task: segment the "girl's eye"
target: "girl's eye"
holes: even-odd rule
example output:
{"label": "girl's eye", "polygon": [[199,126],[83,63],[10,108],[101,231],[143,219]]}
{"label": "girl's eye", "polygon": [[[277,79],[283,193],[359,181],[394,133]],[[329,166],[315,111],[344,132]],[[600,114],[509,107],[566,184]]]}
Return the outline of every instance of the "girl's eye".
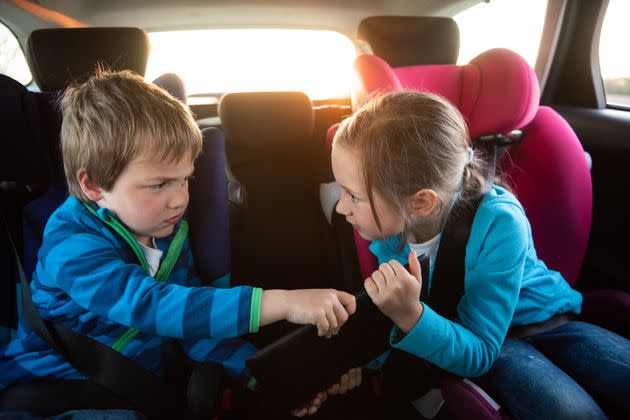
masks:
{"label": "girl's eye", "polygon": [[350,194],[351,200],[353,203],[357,203],[361,200],[353,194]]}

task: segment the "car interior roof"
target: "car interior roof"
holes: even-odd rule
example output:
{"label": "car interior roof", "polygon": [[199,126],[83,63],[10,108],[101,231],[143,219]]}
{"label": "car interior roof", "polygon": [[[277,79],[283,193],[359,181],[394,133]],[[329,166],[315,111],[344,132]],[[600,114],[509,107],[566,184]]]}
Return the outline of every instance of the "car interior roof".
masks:
{"label": "car interior roof", "polygon": [[258,27],[330,29],[341,33],[353,39],[359,22],[365,17],[375,15],[438,16],[451,17],[483,0],[344,0],[305,0],[298,2],[291,0],[215,0],[211,2],[203,0],[186,0],[175,2],[167,0],[138,0],[134,1],[112,0],[105,2],[97,0],[12,0],[0,3],[0,15],[4,21],[16,34],[22,42],[32,30],[39,28],[83,24],[87,26],[135,26],[150,31],[185,29],[247,27]]}

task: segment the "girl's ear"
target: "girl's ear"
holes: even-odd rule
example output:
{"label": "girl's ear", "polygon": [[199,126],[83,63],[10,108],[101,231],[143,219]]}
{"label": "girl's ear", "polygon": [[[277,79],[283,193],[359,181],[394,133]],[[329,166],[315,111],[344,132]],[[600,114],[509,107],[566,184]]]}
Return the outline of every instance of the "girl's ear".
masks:
{"label": "girl's ear", "polygon": [[96,202],[103,198],[103,192],[102,188],[93,182],[89,179],[85,168],[80,168],[77,172],[77,179],[82,191],[91,201]]}
{"label": "girl's ear", "polygon": [[435,191],[431,189],[423,189],[416,192],[411,198],[411,207],[412,215],[423,218],[431,214],[438,202],[438,197]]}

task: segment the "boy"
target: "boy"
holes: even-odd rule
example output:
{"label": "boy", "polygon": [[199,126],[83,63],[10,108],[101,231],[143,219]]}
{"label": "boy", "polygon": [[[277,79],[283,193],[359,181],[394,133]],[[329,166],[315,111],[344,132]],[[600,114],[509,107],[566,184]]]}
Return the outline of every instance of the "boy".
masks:
{"label": "boy", "polygon": [[[63,119],[61,134],[62,152],[70,196],[53,214],[47,224],[37,266],[31,286],[33,300],[43,319],[65,326],[115,349],[157,375],[162,375],[162,346],[168,338],[180,339],[187,356],[196,361],[211,361],[221,363],[230,375],[245,385],[252,379],[243,362],[255,349],[237,337],[257,330],[261,326],[283,319],[300,324],[316,324],[320,335],[333,335],[355,310],[354,296],[334,290],[263,290],[250,287],[223,289],[199,286],[200,280],[195,276],[187,236],[187,223],[182,219],[188,203],[188,180],[194,171],[193,163],[203,147],[201,134],[189,110],[165,91],[144,81],[140,76],[127,71],[113,73],[100,70],[84,84],[69,87],[60,103]],[[0,355],[0,391],[16,382],[29,382],[41,379],[83,379],[82,375],[33,332],[26,329]]]}

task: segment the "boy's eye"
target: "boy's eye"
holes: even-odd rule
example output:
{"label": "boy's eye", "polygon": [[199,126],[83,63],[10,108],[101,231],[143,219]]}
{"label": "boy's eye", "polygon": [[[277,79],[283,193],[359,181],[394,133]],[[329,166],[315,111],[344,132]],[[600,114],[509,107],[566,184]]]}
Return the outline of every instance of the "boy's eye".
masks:
{"label": "boy's eye", "polygon": [[166,185],[166,182],[162,182],[162,183],[150,185],[147,187],[151,190],[155,191],[159,191],[163,189]]}

